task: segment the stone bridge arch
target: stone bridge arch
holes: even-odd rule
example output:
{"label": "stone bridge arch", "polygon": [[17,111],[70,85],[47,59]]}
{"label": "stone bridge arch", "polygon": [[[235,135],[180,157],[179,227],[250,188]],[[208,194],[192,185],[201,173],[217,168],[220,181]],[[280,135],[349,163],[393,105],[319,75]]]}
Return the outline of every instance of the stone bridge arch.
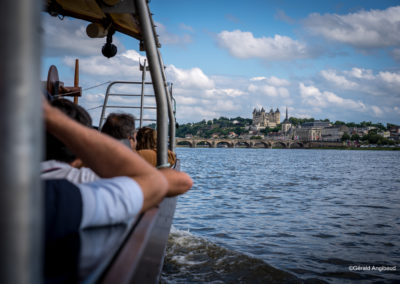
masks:
{"label": "stone bridge arch", "polygon": [[213,146],[212,142],[211,142],[206,139],[202,140],[204,139],[200,140],[196,140],[195,143],[196,143],[195,145],[196,149],[198,147],[206,147],[203,145],[207,145],[210,148],[214,147]]}
{"label": "stone bridge arch", "polygon": [[245,141],[242,141],[238,140],[240,141],[235,141],[234,143],[234,147],[237,148],[242,148],[240,147],[249,148],[251,147],[251,145],[249,142]]}
{"label": "stone bridge arch", "polygon": [[272,142],[271,143],[271,148],[288,148],[288,146],[285,142],[281,141],[274,141]]}
{"label": "stone bridge arch", "polygon": [[298,141],[290,143],[288,148],[304,148],[304,144],[301,142]]}
{"label": "stone bridge arch", "polygon": [[176,139],[176,145],[182,146],[186,146],[187,145],[191,148],[195,147],[193,146],[194,144],[191,140],[187,139]]}
{"label": "stone bridge arch", "polygon": [[266,141],[256,140],[252,142],[252,147],[255,148],[270,148],[270,144]]}
{"label": "stone bridge arch", "polygon": [[215,147],[220,148],[225,147],[222,145],[226,145],[229,148],[233,148],[234,144],[235,143],[233,143],[228,140],[218,140],[214,142],[215,146]]}

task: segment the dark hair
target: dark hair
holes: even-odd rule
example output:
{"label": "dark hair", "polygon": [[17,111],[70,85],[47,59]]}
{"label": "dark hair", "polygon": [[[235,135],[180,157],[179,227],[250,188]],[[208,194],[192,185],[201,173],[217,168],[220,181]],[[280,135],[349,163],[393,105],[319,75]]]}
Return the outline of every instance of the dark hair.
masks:
{"label": "dark hair", "polygon": [[[46,160],[55,160],[64,162],[69,163],[76,159],[76,155],[69,150],[64,144],[50,133],[46,132]],[[67,99],[58,99],[51,102],[52,106],[58,109],[72,119],[88,127],[92,127],[92,120],[90,116],[85,109],[80,106],[75,104]],[[76,138],[79,139],[79,137]]]}
{"label": "dark hair", "polygon": [[101,129],[101,132],[107,134],[112,137],[119,140],[126,139],[132,137],[135,130],[135,120],[133,116],[129,114],[123,113],[110,113],[107,118],[106,121]]}
{"label": "dark hair", "polygon": [[148,127],[143,127],[138,130],[136,138],[137,143],[136,148],[137,150],[148,149],[156,149],[157,147],[157,134],[156,130],[153,129]]}

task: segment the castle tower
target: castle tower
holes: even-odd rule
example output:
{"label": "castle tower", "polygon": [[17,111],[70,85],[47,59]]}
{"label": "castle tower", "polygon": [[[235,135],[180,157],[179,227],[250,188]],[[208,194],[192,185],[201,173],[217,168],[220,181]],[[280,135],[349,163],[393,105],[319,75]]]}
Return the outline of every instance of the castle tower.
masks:
{"label": "castle tower", "polygon": [[275,120],[274,120],[276,124],[280,124],[280,112],[278,108],[277,108],[274,114],[274,116]]}

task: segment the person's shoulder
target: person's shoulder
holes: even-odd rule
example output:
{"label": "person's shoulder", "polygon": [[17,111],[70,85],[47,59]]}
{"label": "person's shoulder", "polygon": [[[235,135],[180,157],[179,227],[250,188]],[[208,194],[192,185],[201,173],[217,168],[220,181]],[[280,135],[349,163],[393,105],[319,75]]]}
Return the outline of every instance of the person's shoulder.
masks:
{"label": "person's shoulder", "polygon": [[157,164],[157,152],[155,150],[149,149],[141,149],[143,150],[138,150],[137,153],[145,160],[154,166],[158,165]]}

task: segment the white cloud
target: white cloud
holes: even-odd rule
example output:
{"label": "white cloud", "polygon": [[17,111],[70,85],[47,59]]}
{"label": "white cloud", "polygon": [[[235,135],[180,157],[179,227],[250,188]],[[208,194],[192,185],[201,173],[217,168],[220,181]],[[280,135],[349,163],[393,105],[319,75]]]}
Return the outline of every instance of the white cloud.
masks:
{"label": "white cloud", "polygon": [[365,104],[360,101],[356,101],[349,99],[345,99],[331,92],[325,91],[321,92],[317,87],[313,86],[306,86],[302,83],[300,83],[299,86],[301,98],[303,99],[303,103],[312,106],[321,108],[325,108],[333,106],[338,106],[342,108],[363,111],[367,110]]}
{"label": "white cloud", "polygon": [[281,79],[274,76],[268,77],[270,78],[259,76],[261,77],[254,77],[249,80],[252,81],[265,81],[269,84],[275,86],[286,86],[290,85],[290,82],[284,79]]}
{"label": "white cloud", "polygon": [[380,72],[379,74],[379,78],[380,78],[385,82],[391,84],[396,85],[400,87],[400,73],[384,72]]}
{"label": "white cloud", "polygon": [[290,96],[289,91],[285,88],[272,86],[267,84],[257,85],[251,83],[251,84],[248,85],[248,91],[252,93],[265,95],[269,97],[274,97],[287,98]]}
{"label": "white cloud", "polygon": [[337,75],[336,71],[334,70],[324,70],[320,72],[323,78],[324,78],[328,81],[334,83],[334,84],[346,89],[353,89],[359,86],[358,85],[358,84],[354,82],[350,81],[343,76]]}
{"label": "white cloud", "polygon": [[265,37],[257,38],[250,32],[243,32],[239,30],[232,31],[222,31],[217,36],[218,42],[220,46],[227,49],[234,57],[246,59],[249,58],[258,58],[270,60],[290,60],[302,58],[306,58],[310,56],[307,46],[303,43],[292,39],[286,36],[276,35],[273,37]]}
{"label": "white cloud", "polygon": [[179,87],[182,88],[208,89],[214,88],[214,82],[207,76],[203,72],[200,68],[184,69],[179,69],[173,65],[169,65],[167,69],[166,68],[167,77]]}
{"label": "white cloud", "polygon": [[376,106],[371,106],[371,108],[374,114],[379,117],[383,115],[383,112],[380,107]]}
{"label": "white cloud", "polygon": [[207,90],[206,91],[207,96],[212,97],[216,96],[231,97],[238,97],[246,94],[245,92],[238,89],[234,89],[230,88],[226,89],[217,89],[213,88],[215,89]]}
{"label": "white cloud", "polygon": [[175,98],[178,104],[181,105],[193,105],[198,103],[198,99],[192,97],[176,96],[175,97]]}
{"label": "white cloud", "polygon": [[384,10],[378,10],[362,11],[345,15],[331,14],[327,14],[321,15],[317,13],[311,14],[304,22],[306,27],[313,33],[324,37],[330,40],[348,44],[358,48],[375,48],[400,45],[400,6],[388,8]]}
{"label": "white cloud", "polygon": [[374,79],[375,77],[373,74],[372,70],[368,69],[358,68],[354,67],[349,71],[344,71],[343,73],[355,78],[359,79],[363,79],[370,80]]}
{"label": "white cloud", "polygon": [[[106,77],[110,80],[139,80],[141,77],[141,72],[138,67],[139,65],[138,60],[140,56],[135,50],[129,50],[121,54],[118,54],[114,57],[108,59],[101,55],[88,57],[80,58],[80,71],[82,74],[86,74],[99,76]],[[75,57],[68,56],[63,59],[63,63],[70,67],[73,67],[75,63]]]}

